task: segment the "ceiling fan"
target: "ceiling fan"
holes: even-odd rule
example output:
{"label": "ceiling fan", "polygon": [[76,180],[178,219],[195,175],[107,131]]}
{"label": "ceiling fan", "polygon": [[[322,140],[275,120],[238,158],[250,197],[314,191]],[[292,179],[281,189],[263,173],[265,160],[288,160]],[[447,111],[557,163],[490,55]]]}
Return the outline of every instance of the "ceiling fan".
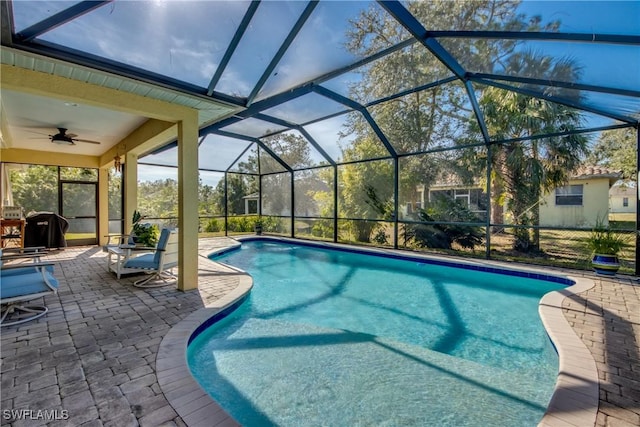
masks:
{"label": "ceiling fan", "polygon": [[96,141],[82,139],[76,138],[77,134],[67,133],[67,128],[58,128],[58,133],[53,135],[49,135],[50,141],[57,144],[68,145],[75,145],[76,142],[81,142],[95,144],[100,144],[100,142]]}

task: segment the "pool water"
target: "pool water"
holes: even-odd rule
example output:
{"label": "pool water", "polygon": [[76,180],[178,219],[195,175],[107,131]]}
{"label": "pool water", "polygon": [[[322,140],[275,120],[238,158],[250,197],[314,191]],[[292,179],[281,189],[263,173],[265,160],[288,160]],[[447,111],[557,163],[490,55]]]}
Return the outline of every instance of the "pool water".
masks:
{"label": "pool water", "polygon": [[249,297],[234,313],[203,331],[188,347],[188,363],[195,378],[222,407],[244,426],[280,425],[285,426],[384,425],[519,426],[535,425],[542,417],[552,392],[558,370],[558,360],[539,319],[537,305],[542,295],[565,286],[556,282],[430,264],[423,261],[396,259],[279,242],[251,241],[215,259],[251,273],[255,283]]}

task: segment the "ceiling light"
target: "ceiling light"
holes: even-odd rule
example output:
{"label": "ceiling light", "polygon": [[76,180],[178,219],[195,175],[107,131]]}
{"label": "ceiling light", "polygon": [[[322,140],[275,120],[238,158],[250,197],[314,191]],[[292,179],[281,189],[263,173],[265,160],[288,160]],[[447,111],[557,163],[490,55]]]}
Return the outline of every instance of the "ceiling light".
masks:
{"label": "ceiling light", "polygon": [[66,137],[62,137],[55,135],[51,137],[51,142],[62,145],[75,145],[75,144],[71,138]]}

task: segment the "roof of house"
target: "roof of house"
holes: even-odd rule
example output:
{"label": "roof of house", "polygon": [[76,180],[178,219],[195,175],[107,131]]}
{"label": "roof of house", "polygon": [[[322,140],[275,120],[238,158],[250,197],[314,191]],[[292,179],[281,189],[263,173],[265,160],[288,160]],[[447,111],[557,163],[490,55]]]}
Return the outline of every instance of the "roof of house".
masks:
{"label": "roof of house", "polygon": [[430,188],[475,188],[483,186],[478,178],[474,177],[472,183],[466,182],[462,179],[455,173],[451,172],[442,173],[434,183],[430,185]]}
{"label": "roof of house", "polygon": [[637,182],[630,180],[618,180],[615,185],[612,186],[609,191],[610,196],[631,197],[636,197],[637,193]]}
{"label": "roof of house", "polygon": [[582,180],[598,178],[607,179],[609,180],[609,185],[610,187],[616,182],[622,178],[622,171],[609,169],[601,166],[581,166],[571,177],[571,179],[578,180]]}
{"label": "roof of house", "polygon": [[[598,179],[608,179],[610,186],[622,178],[622,171],[609,169],[601,166],[587,165],[582,165],[576,172],[571,175],[570,179],[575,180]],[[471,188],[482,187],[479,181],[476,177],[473,183],[464,183],[457,174],[448,172],[440,176],[440,178],[429,187],[433,189],[438,188]]]}
{"label": "roof of house", "polygon": [[610,169],[600,166],[581,166],[572,176],[571,178],[576,179],[587,179],[595,177],[608,178],[615,178],[616,180],[622,178],[622,172],[618,170],[614,170]]}

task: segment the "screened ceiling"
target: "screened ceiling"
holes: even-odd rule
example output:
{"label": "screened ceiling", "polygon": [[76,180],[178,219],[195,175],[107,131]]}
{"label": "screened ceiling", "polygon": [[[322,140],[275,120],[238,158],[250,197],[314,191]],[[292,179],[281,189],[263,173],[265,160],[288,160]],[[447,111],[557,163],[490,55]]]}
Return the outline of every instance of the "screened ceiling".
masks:
{"label": "screened ceiling", "polygon": [[[551,101],[580,114],[580,125],[553,131],[562,134],[639,125],[640,108],[640,2],[636,1],[330,1],[152,1],[21,1],[5,2],[13,17],[12,46],[240,106],[246,108],[233,117],[201,129],[200,167],[205,170],[232,171],[256,153],[271,161],[262,161],[253,173],[273,173],[374,159],[394,158],[461,145],[502,143],[541,137],[516,130],[507,133],[492,124],[493,104],[484,101],[487,96],[508,99],[513,92],[528,99],[534,116],[541,100]],[[417,123],[417,133],[409,135],[401,123],[413,120],[410,111],[431,111],[423,116],[437,124]],[[176,165],[176,154],[166,149],[143,159],[151,164]],[[287,143],[302,144],[308,155],[303,164],[288,156]],[[354,137],[367,134],[369,149],[354,149]]]}

